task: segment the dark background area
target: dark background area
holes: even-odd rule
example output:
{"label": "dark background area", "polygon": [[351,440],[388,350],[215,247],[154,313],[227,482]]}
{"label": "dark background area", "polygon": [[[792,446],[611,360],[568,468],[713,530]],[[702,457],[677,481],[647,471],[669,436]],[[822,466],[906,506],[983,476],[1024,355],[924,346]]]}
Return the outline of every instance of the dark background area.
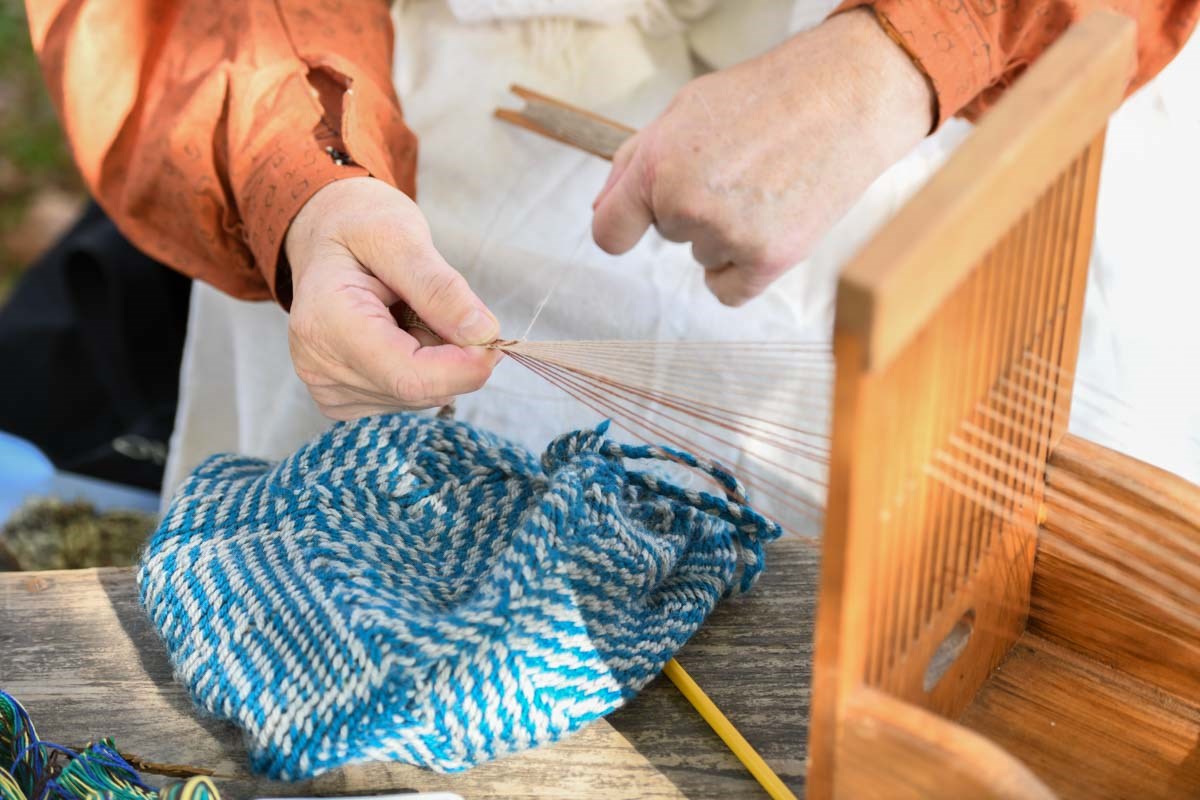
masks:
{"label": "dark background area", "polygon": [[[156,525],[153,513],[176,402],[179,364],[186,324],[190,280],[138,252],[88,197],[73,162],[33,52],[22,0],[0,0],[0,377],[0,431],[31,442],[60,472],[21,459],[19,446],[0,444],[0,504],[15,509],[0,520],[0,569],[56,569],[132,564],[145,535]],[[97,478],[113,489],[80,484]]]}

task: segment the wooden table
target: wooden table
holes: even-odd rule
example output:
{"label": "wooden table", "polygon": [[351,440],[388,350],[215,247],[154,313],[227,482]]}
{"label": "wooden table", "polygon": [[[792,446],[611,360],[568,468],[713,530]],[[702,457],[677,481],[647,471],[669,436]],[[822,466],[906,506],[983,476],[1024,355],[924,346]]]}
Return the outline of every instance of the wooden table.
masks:
{"label": "wooden table", "polygon": [[[231,800],[259,795],[334,794],[406,789],[454,791],[466,798],[604,798],[753,798],[766,796],[733,756],[670,683],[660,677],[626,708],[561,742],[449,777],[395,763],[358,766],[325,775],[307,785],[270,783],[250,774],[236,728],[197,716],[183,687],[174,682],[166,654],[138,604],[132,569],[110,568],[59,572],[0,573],[0,686],[24,703],[44,739],[74,746],[105,734],[114,738],[120,750],[154,762],[195,765],[216,771],[223,796]],[[751,595],[725,603],[680,654],[678,659],[798,795],[803,791],[817,554],[811,544],[789,537],[770,547],[767,571]]]}

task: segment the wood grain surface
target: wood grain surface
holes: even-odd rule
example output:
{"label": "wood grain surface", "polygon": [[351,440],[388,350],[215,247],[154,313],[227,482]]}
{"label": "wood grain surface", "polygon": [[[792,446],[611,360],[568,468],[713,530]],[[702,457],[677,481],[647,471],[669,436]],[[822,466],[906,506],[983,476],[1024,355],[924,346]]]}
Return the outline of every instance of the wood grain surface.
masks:
{"label": "wood grain surface", "polygon": [[1200,586],[1200,487],[1162,470],[1083,439],[1067,435],[1047,466],[1046,514],[1034,576],[1029,631],[1146,682],[1185,701],[1200,702],[1200,625],[1195,602]]}
{"label": "wood grain surface", "polygon": [[1026,633],[959,721],[1023,762],[1064,800],[1092,800],[1135,798],[1142,800],[1200,797],[1200,707],[1179,700],[1104,664],[1038,637]]}
{"label": "wood grain surface", "polygon": [[511,91],[526,102],[520,110],[497,108],[494,113],[499,119],[611,161],[622,144],[635,133],[634,129],[586,110],[518,85],[512,85]]}
{"label": "wood grain surface", "polygon": [[932,798],[984,800],[1058,800],[1054,795],[1029,769],[991,741],[919,706],[906,703],[877,690],[861,687],[849,698],[838,745],[840,762],[863,767],[841,771],[836,797],[847,800],[928,800]]}
{"label": "wood grain surface", "polygon": [[[166,654],[138,603],[132,569],[110,569],[0,574],[0,685],[26,705],[43,739],[76,745],[98,736],[112,736],[122,751],[158,763],[185,764],[214,770],[226,798],[346,793],[404,789],[454,791],[471,800],[478,798],[752,798],[765,796],[733,756],[668,681],[660,677],[626,708],[561,742],[450,777],[407,766],[379,764],[348,768],[322,777],[308,785],[270,783],[250,775],[237,729],[197,715],[184,688],[173,680]],[[766,573],[752,594],[725,603],[679,655],[678,659],[796,793],[802,792],[818,552],[808,543],[790,537],[771,546]]]}

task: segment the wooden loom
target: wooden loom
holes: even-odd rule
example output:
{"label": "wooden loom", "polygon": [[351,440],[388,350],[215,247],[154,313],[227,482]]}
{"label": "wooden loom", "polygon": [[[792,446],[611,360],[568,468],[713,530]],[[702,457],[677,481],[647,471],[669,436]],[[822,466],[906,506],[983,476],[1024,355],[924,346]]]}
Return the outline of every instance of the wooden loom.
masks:
{"label": "wooden loom", "polygon": [[[1098,12],[1073,28],[1028,71],[945,166],[845,269],[839,284],[834,342],[836,380],[810,732],[809,797],[829,797],[1175,797],[1200,795],[1200,489],[1181,479],[1066,433],[1106,121],[1121,102],[1135,56],[1135,25],[1126,18]],[[497,111],[506,120],[609,158],[632,130],[521,88],[523,111]]]}

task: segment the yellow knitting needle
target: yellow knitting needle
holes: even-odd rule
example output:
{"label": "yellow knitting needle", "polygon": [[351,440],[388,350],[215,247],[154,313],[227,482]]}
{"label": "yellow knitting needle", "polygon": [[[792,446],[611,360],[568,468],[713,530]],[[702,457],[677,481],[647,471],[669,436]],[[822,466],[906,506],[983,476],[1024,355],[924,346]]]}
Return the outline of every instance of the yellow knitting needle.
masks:
{"label": "yellow knitting needle", "polygon": [[717,734],[773,800],[796,800],[796,797],[701,688],[674,658],[665,665],[663,672]]}

